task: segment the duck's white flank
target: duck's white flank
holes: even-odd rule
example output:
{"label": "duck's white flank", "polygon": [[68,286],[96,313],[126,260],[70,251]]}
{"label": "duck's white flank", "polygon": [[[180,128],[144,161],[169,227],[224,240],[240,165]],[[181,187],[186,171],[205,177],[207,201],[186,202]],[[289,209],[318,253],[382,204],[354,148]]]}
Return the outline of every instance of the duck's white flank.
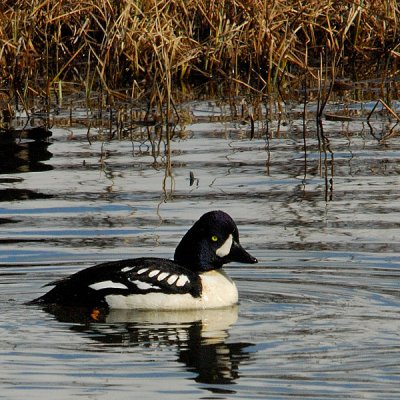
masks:
{"label": "duck's white flank", "polygon": [[235,283],[222,271],[213,270],[200,274],[203,288],[201,298],[195,298],[189,294],[168,294],[157,292],[142,294],[125,296],[121,295],[108,295],[105,298],[110,308],[115,309],[133,309],[174,310],[184,310],[207,309],[227,307],[238,303],[238,292]]}

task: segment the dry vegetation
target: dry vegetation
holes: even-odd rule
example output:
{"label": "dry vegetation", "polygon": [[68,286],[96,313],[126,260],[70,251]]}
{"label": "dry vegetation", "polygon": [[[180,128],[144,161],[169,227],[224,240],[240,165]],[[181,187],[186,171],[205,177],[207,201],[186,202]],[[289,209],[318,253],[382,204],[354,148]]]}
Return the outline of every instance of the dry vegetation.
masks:
{"label": "dry vegetation", "polygon": [[320,65],[328,66],[332,77],[345,76],[354,79],[373,73],[383,78],[396,76],[400,55],[400,7],[397,0],[356,0],[352,1],[310,0],[67,0],[3,0],[0,5],[0,89],[3,100],[24,102],[33,97],[49,98],[50,93],[62,94],[67,88],[86,93],[88,99],[94,91],[106,93],[109,99],[121,95],[137,100],[144,95],[165,103],[170,98],[172,86],[180,81],[199,81],[219,78],[237,82],[267,94],[287,80],[301,80],[308,76],[317,78]]}

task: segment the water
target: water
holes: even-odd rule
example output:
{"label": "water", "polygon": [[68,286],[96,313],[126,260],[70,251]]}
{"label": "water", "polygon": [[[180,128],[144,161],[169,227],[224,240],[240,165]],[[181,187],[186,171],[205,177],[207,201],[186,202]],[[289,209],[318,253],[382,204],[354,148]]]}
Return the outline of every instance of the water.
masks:
{"label": "water", "polygon": [[[336,399],[341,398],[398,399],[400,395],[400,202],[400,140],[395,136],[381,143],[378,139],[392,127],[385,118],[373,120],[373,133],[361,119],[349,122],[323,122],[331,152],[319,153],[313,120],[307,124],[307,164],[304,159],[302,121],[294,119],[287,124],[270,123],[266,138],[266,126],[258,125],[257,135],[250,141],[250,127],[237,121],[211,123],[207,116],[223,111],[211,104],[196,102],[189,104],[198,118],[175,137],[172,144],[172,178],[166,176],[164,152],[155,153],[146,138],[145,127],[142,139],[87,142],[86,126],[54,127],[50,143],[15,142],[10,148],[3,144],[3,161],[0,167],[0,329],[1,399],[89,398],[198,399]],[[232,309],[194,312],[112,312],[101,323],[83,318],[81,314],[50,313],[23,303],[45,292],[42,285],[99,262],[143,255],[171,257],[180,237],[203,212],[222,208],[237,220],[243,246],[259,259],[258,265],[230,265],[225,269],[238,284],[241,305]]]}

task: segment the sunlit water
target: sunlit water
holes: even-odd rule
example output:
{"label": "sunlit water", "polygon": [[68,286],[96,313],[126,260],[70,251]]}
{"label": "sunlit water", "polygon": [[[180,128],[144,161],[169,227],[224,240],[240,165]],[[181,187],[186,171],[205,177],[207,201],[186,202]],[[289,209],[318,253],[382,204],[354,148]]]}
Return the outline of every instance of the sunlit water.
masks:
{"label": "sunlit water", "polygon": [[[150,142],[144,139],[87,142],[85,127],[53,128],[50,142],[39,145],[19,143],[17,151],[7,148],[0,163],[0,307],[1,399],[65,399],[70,398],[117,399],[255,399],[336,399],[340,398],[399,399],[400,393],[400,140],[395,136],[382,143],[377,140],[391,128],[387,121],[373,121],[373,133],[363,121],[324,122],[324,133],[329,139],[331,152],[319,153],[315,125],[311,119],[307,126],[307,160],[303,149],[303,124],[300,119],[283,124],[258,125],[255,137],[250,141],[250,125],[237,122],[208,122],[206,116],[220,112],[216,106],[193,102],[191,108],[200,119],[188,125],[172,142],[172,178],[166,175],[163,143],[160,155],[152,153]],[[225,269],[238,284],[241,304],[236,308],[201,312],[111,312],[103,322],[86,321],[78,315],[52,313],[23,304],[45,292],[43,285],[98,262],[145,255],[172,257],[175,246],[191,224],[204,212],[221,208],[233,216],[239,227],[242,245],[260,260],[255,266],[231,265]]]}

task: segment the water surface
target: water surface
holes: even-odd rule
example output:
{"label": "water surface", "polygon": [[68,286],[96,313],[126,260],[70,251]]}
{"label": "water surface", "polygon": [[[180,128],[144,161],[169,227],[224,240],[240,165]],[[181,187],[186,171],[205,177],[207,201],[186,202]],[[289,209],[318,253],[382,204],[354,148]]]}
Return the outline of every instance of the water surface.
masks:
{"label": "water surface", "polygon": [[[324,121],[324,133],[329,140],[328,151],[320,152],[314,120],[307,121],[306,154],[304,150],[303,121],[294,118],[284,124],[258,124],[252,141],[249,125],[236,120],[219,122],[210,117],[227,112],[213,103],[193,102],[190,109],[199,117],[174,136],[172,144],[172,177],[167,175],[163,142],[159,153],[149,140],[144,126],[142,138],[88,141],[86,126],[53,127],[51,140],[35,143],[28,139],[13,142],[3,153],[7,155],[0,164],[0,263],[1,398],[67,399],[76,396],[96,399],[140,397],[144,399],[287,399],[291,398],[320,399],[356,398],[397,399],[400,395],[400,204],[400,140],[395,136],[385,141],[378,140],[392,127],[384,118],[372,121],[373,130],[363,121]],[[243,245],[260,260],[257,265],[232,264],[225,269],[238,285],[241,304],[233,309],[176,313],[115,311],[99,322],[78,314],[51,312],[23,304],[46,291],[42,285],[99,262],[143,255],[170,257],[183,234],[201,214],[212,209],[224,209],[237,221]]]}

